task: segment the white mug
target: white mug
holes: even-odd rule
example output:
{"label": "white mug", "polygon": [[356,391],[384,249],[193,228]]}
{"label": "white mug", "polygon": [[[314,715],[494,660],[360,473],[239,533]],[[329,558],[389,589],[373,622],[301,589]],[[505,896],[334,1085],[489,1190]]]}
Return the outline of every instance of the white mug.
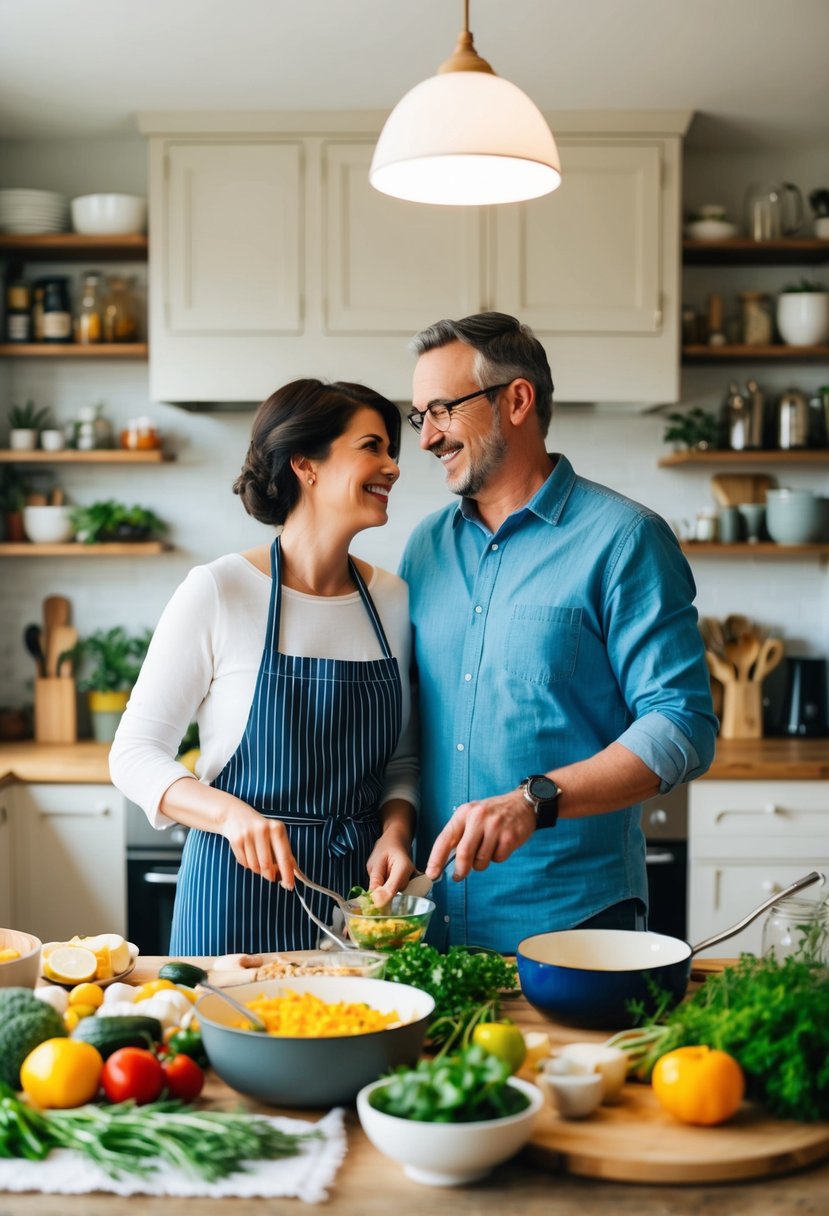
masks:
{"label": "white mug", "polygon": [[65,438],[64,434],[61,430],[53,429],[48,429],[41,432],[40,436],[41,446],[43,450],[50,451],[61,451],[65,446]]}

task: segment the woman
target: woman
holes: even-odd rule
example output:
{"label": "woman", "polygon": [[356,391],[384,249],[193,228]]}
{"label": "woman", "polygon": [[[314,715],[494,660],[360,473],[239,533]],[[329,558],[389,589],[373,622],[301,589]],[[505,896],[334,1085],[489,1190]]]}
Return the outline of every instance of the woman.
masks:
{"label": "woman", "polygon": [[[124,794],[142,806],[155,827],[177,822],[190,827],[180,871],[170,947],[173,954],[199,955],[309,948],[318,934],[293,891],[295,867],[322,885],[345,894],[353,884],[369,885],[389,898],[410,876],[417,764],[405,731],[410,717],[408,589],[398,577],[349,556],[349,544],[361,530],[386,524],[388,494],[398,477],[400,417],[394,404],[362,385],[301,379],[278,390],[258,408],[245,464],[233,488],[253,518],[282,528],[273,542],[192,570],[163,613],[110,754],[111,779]],[[192,720],[198,721],[201,751],[198,780],[174,760],[183,732]],[[301,893],[319,917],[330,921],[331,901],[307,889]]]}

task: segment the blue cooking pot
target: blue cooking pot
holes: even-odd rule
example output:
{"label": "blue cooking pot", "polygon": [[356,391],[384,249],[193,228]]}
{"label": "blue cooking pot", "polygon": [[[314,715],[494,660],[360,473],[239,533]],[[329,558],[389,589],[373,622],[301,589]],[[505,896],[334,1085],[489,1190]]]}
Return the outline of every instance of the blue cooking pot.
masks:
{"label": "blue cooking pot", "polygon": [[516,956],[520,986],[528,1002],[551,1020],[582,1027],[624,1029],[636,1021],[629,1006],[635,1001],[652,1011],[661,991],[668,994],[670,1005],[678,1003],[686,993],[693,955],[735,935],[769,908],[816,881],[825,881],[820,873],[812,872],[762,903],[738,923],[692,947],[680,939],[647,931],[579,929],[542,933],[525,938],[518,945]]}

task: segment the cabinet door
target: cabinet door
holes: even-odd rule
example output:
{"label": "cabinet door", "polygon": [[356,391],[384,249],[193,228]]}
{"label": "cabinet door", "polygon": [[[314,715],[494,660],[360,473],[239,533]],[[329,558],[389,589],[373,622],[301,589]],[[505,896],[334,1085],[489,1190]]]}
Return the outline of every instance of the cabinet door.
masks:
{"label": "cabinet door", "polygon": [[408,336],[441,316],[462,316],[479,309],[482,298],[481,275],[481,209],[458,207],[431,207],[394,200],[373,189],[367,180],[374,147],[371,143],[330,141],[322,146],[326,243],[323,267],[323,291],[326,331],[331,334],[390,333]]}
{"label": "cabinet door", "polygon": [[43,940],[65,940],[74,935],[91,935],[102,932],[126,933],[125,809],[122,796],[110,785],[18,785],[14,790],[15,905],[17,923]]}
{"label": "cabinet door", "polygon": [[273,335],[300,332],[302,319],[301,296],[301,146],[298,142],[170,144],[167,149],[167,229],[164,235],[167,327],[171,334]]}
{"label": "cabinet door", "polygon": [[15,920],[12,895],[12,823],[9,807],[11,799],[11,789],[0,791],[0,925],[11,928],[19,927],[25,929],[23,923]]}

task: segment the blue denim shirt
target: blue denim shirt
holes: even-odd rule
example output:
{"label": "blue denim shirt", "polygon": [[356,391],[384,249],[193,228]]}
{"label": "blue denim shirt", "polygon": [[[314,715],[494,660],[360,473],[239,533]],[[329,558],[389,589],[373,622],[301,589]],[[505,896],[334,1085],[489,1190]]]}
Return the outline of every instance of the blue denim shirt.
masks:
{"label": "blue denim shirt", "polygon": [[[410,587],[422,752],[422,805],[417,828],[416,861],[422,869],[435,838],[458,804],[515,789],[523,778],[589,758],[617,740],[660,777],[662,793],[706,771],[713,759],[717,726],[693,599],[696,591],[690,569],[669,526],[651,510],[578,475],[561,454],[550,477],[528,503],[508,517],[494,535],[480,522],[473,500],[450,505],[422,521],[408,542],[399,571]],[[621,900],[636,897],[648,903],[640,805],[584,818],[560,820],[555,828],[539,831],[507,860],[456,884],[448,877],[434,888],[437,908],[431,940],[442,946],[467,941],[509,952],[528,934],[570,927]]]}

